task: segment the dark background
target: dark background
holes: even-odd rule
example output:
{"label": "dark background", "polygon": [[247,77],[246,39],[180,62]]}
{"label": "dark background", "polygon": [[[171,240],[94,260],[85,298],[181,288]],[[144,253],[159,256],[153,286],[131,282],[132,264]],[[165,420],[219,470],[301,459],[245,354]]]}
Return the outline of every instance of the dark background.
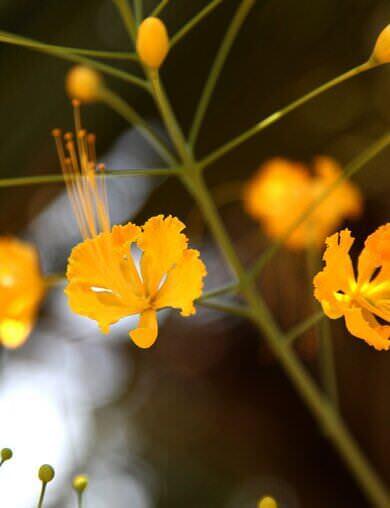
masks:
{"label": "dark background", "polygon": [[[127,343],[117,346],[135,362],[137,375],[121,399],[112,401],[95,413],[99,430],[114,407],[141,429],[146,443],[141,454],[159,478],[153,488],[154,506],[161,508],[207,508],[255,506],[255,499],[271,491],[280,499],[282,508],[369,507],[334,448],[330,445],[253,328],[241,320],[228,317],[216,320],[202,309],[196,318],[186,320],[169,316],[152,351],[138,351]],[[385,0],[258,0],[234,45],[215,92],[200,138],[198,155],[204,155],[276,109],[369,57],[378,32],[389,22],[390,2]],[[245,181],[266,158],[278,155],[308,162],[317,154],[330,154],[344,165],[390,128],[389,68],[382,67],[358,77],[317,98],[218,161],[208,170],[210,186],[217,191],[228,181]],[[71,112],[63,84],[69,63],[48,56],[1,44],[0,49],[0,177],[53,173],[59,171],[50,131],[55,126],[70,126]],[[390,481],[389,353],[378,353],[346,332],[342,322],[332,322],[342,413],[356,438],[385,480]],[[132,50],[118,15],[110,0],[0,1],[0,29],[56,44],[106,50]],[[161,74],[176,112],[186,131],[189,127],[198,96],[222,36],[238,2],[227,0],[172,50]],[[312,305],[311,288],[306,281],[304,255],[281,251],[270,264],[261,281],[268,302],[285,330],[309,313]],[[365,194],[365,215],[349,226],[359,241],[389,218],[389,150],[376,158],[354,178]],[[59,184],[0,190],[0,233],[19,233],[63,189]],[[245,215],[239,202],[223,208],[224,217],[245,261],[252,262],[267,242]],[[168,180],[157,187],[136,220],[141,220],[156,212],[176,214],[184,219],[194,216],[188,196],[178,183]],[[84,107],[84,121],[98,135],[98,151],[104,153],[127,124],[103,104]],[[172,0],[162,16],[172,34],[208,2],[198,0]],[[107,77],[107,83],[149,118],[156,113],[148,95],[122,82]],[[316,346],[311,334],[297,346],[308,367],[316,372]],[[148,395],[134,408],[134,399],[144,379],[148,379]],[[189,230],[198,246],[202,245],[198,226]],[[154,4],[145,0],[145,11],[149,13]],[[214,259],[213,269],[223,271]]]}

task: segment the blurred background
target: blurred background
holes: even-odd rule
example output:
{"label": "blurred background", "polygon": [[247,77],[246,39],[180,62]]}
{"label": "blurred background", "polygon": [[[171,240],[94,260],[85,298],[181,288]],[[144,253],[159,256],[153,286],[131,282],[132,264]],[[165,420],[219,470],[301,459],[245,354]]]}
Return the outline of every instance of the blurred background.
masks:
{"label": "blurred background", "polygon": [[[282,508],[368,506],[351,475],[316,424],[256,331],[247,322],[200,307],[195,317],[184,320],[175,313],[162,315],[160,337],[152,350],[141,351],[128,341],[129,321],[118,324],[108,337],[100,335],[94,323],[70,314],[61,286],[51,291],[41,311],[38,325],[25,346],[17,351],[2,351],[0,390],[0,445],[14,448],[15,458],[0,471],[1,505],[10,508],[34,507],[40,490],[35,470],[43,463],[53,463],[58,475],[48,490],[47,507],[66,508],[76,505],[69,486],[73,474],[84,471],[92,478],[85,505],[90,508],[254,508],[259,497],[272,492]],[[378,33],[390,20],[389,0],[257,0],[226,64],[207,115],[197,151],[201,157],[296,97],[368,58]],[[217,198],[227,186],[237,190],[266,159],[278,155],[309,163],[316,154],[331,155],[344,165],[390,128],[389,68],[383,66],[350,81],[319,97],[220,160],[208,170],[210,186]],[[72,111],[64,90],[64,77],[70,64],[48,56],[1,44],[0,49],[0,178],[60,172],[50,131],[55,127],[72,128]],[[340,392],[341,411],[356,438],[384,479],[390,483],[390,409],[388,398],[390,357],[349,336],[340,321],[331,322]],[[0,29],[54,44],[105,50],[132,51],[117,11],[110,0],[56,1],[0,0]],[[63,272],[70,249],[80,239],[62,184],[0,189],[0,233],[20,235],[38,245],[45,274]],[[134,178],[108,181],[113,222],[142,221],[154,213],[175,214],[187,223],[192,245],[200,249],[209,271],[207,289],[229,282],[229,276],[185,190],[174,179]],[[184,130],[189,128],[199,95],[222,36],[239,0],[226,0],[171,51],[161,74]],[[284,330],[313,312],[312,289],[307,279],[304,255],[282,250],[263,273],[261,283],[266,299]],[[140,136],[107,107],[97,104],[83,108],[84,125],[96,133],[99,158],[111,169],[158,167],[161,163]],[[365,212],[361,219],[347,224],[360,242],[389,217],[389,150],[374,159],[354,180],[364,192]],[[244,261],[251,264],[270,242],[244,213],[238,190],[220,210]],[[209,2],[204,0],[172,0],[161,15],[172,34]],[[107,84],[158,126],[158,117],[149,96],[127,84],[107,77]],[[317,346],[310,333],[296,345],[306,366],[317,375]],[[150,12],[157,2],[144,0],[145,12]],[[114,62],[137,73],[133,64]]]}

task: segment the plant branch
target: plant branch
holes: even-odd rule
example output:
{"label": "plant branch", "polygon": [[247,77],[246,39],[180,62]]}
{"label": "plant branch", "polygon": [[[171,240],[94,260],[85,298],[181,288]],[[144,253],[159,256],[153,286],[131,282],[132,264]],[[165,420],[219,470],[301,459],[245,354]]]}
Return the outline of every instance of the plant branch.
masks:
{"label": "plant branch", "polygon": [[119,96],[107,88],[104,88],[101,92],[101,99],[110,107],[114,110],[131,124],[137,128],[155,149],[158,154],[162,157],[162,159],[170,165],[177,165],[178,162],[168,148],[165,143],[160,137],[142,117],[125,101]]}
{"label": "plant branch", "polygon": [[194,146],[211,98],[225,62],[231,48],[241,27],[254,3],[254,0],[241,0],[239,5],[223,39],[204,87],[198,104],[190,131],[189,138],[189,142],[190,146]]}
{"label": "plant branch", "polygon": [[170,43],[171,48],[177,44],[186,34],[196,26],[209,14],[220,4],[221,4],[223,0],[213,0],[208,4],[197,14],[172,36]]}
{"label": "plant branch", "polygon": [[161,0],[161,1],[152,12],[149,16],[158,17],[160,13],[165,7],[169,2],[171,0]]}
{"label": "plant branch", "polygon": [[357,173],[360,170],[370,161],[390,145],[390,132],[388,132],[372,144],[362,153],[358,156],[349,164],[345,168],[342,174],[314,200],[306,209],[293,223],[286,231],[279,240],[269,247],[263,253],[254,264],[250,271],[250,277],[254,278],[259,275],[261,271],[269,260],[274,256],[283,245],[286,240],[310,215],[337,187],[341,182]]}
{"label": "plant branch", "polygon": [[290,329],[285,335],[285,341],[286,345],[290,345],[294,343],[296,339],[297,339],[322,320],[325,316],[323,311],[318,311],[311,315],[307,318]]}
{"label": "plant branch", "polygon": [[222,302],[209,300],[199,299],[196,303],[200,305],[217,311],[234,315],[240,317],[252,319],[252,316],[249,308],[245,307],[241,305],[235,305]]}
{"label": "plant branch", "polygon": [[341,83],[370,69],[374,68],[376,65],[373,61],[368,61],[327,82],[300,98],[291,103],[287,106],[273,113],[261,121],[257,123],[251,128],[245,132],[234,138],[204,158],[200,163],[200,167],[204,169],[221,157],[262,131],[302,105],[326,91]]}
{"label": "plant branch", "polygon": [[136,41],[137,31],[137,27],[135,19],[131,8],[127,0],[113,0],[113,1],[117,7],[122,18],[126,29],[131,40],[135,45]]}
{"label": "plant branch", "polygon": [[130,83],[148,91],[148,85],[145,80],[126,72],[103,63],[94,60],[81,55],[61,50],[58,46],[54,46],[40,42],[35,40],[1,31],[0,32],[0,42],[11,44],[28,48],[33,50],[42,52],[63,59],[90,67],[109,75]]}

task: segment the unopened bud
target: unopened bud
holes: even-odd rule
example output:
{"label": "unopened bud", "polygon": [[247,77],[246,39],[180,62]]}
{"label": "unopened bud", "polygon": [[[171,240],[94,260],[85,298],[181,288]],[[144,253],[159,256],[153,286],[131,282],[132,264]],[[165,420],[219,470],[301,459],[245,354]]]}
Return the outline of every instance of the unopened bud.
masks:
{"label": "unopened bud", "polygon": [[137,52],[142,62],[151,69],[159,69],[161,65],[166,57],[169,50],[169,38],[165,24],[158,18],[153,17],[148,17],[143,21],[139,27],[137,35]]}
{"label": "unopened bud", "polygon": [[88,67],[80,65],[76,65],[68,73],[66,77],[66,90],[71,99],[76,99],[82,102],[92,102],[98,100],[100,96],[100,92],[102,88],[103,82],[101,75],[94,70]]}
{"label": "unopened bud", "polygon": [[276,501],[273,497],[267,496],[261,499],[258,504],[258,508],[278,508],[277,502]]}
{"label": "unopened bud", "polygon": [[73,487],[73,489],[79,493],[81,493],[87,488],[88,484],[88,477],[85,475],[78,475],[76,476],[75,476],[72,483]]}
{"label": "unopened bud", "polygon": [[11,459],[13,455],[13,453],[11,449],[9,448],[3,448],[0,453],[1,455],[1,462],[4,462]]}
{"label": "unopened bud", "polygon": [[39,479],[44,483],[47,483],[53,480],[54,476],[55,476],[55,472],[52,466],[45,464],[40,467],[38,475]]}
{"label": "unopened bud", "polygon": [[373,53],[371,59],[376,63],[383,64],[390,63],[390,23],[382,31],[379,35],[377,39]]}

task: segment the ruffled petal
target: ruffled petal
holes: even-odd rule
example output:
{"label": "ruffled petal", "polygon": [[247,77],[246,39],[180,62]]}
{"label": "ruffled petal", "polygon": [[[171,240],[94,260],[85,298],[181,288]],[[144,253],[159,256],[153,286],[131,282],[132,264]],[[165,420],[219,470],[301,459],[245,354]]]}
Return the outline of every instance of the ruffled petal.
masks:
{"label": "ruffled petal", "polygon": [[373,315],[364,309],[357,307],[348,309],[345,313],[345,320],[346,326],[349,332],[356,337],[362,339],[377,350],[390,350],[390,325],[380,325]]}
{"label": "ruffled petal", "polygon": [[86,240],[75,247],[72,251],[68,264],[67,276],[69,283],[65,291],[69,299],[69,303],[73,311],[79,314],[96,320],[104,333],[109,332],[109,326],[123,317],[139,313],[146,309],[149,305],[148,300],[145,296],[141,280],[134,265],[130,250],[131,243],[136,239],[140,231],[136,226],[129,224],[125,226],[115,226],[111,232],[103,233],[92,239]]}
{"label": "ruffled petal", "polygon": [[172,307],[180,309],[183,316],[187,316],[195,313],[194,300],[201,296],[203,285],[203,279],[207,273],[206,267],[199,257],[199,251],[192,249],[188,249],[184,251],[181,259],[169,273],[165,282],[158,292],[153,304],[155,308]]}
{"label": "ruffled petal", "polygon": [[130,331],[129,334],[134,343],[139,347],[144,349],[149,348],[154,344],[157,338],[158,332],[158,328],[157,315],[156,311],[150,309],[145,311],[141,314],[138,327],[134,330]]}
{"label": "ruffled petal", "polygon": [[365,246],[359,257],[358,266],[358,282],[361,284],[370,280],[375,270],[379,267],[381,268],[377,282],[382,282],[390,279],[390,223],[387,223],[376,230],[375,232],[368,236],[365,242]]}
{"label": "ruffled petal", "polygon": [[349,230],[344,230],[327,238],[327,247],[323,257],[325,261],[325,268],[314,277],[314,296],[323,306],[324,311],[329,317],[334,318],[340,317],[348,306],[349,302],[349,298],[348,293],[355,280],[352,262],[349,253],[351,247],[354,241]]}
{"label": "ruffled petal", "polygon": [[138,246],[143,252],[141,263],[141,269],[143,278],[148,296],[155,296],[164,275],[178,262],[187,246],[187,239],[185,235],[180,232],[186,227],[179,219],[171,216],[166,217],[159,215],[148,220],[143,227],[143,231],[137,242]]}

